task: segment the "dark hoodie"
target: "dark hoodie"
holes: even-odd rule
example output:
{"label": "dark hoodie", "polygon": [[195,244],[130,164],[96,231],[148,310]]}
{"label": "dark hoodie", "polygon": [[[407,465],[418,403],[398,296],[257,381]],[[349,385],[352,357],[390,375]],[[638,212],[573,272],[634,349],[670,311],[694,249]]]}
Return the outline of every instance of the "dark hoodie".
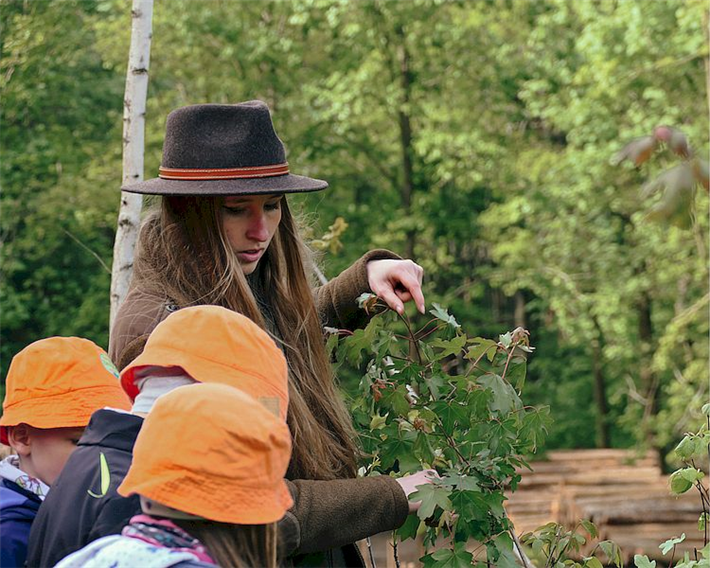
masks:
{"label": "dark hoodie", "polygon": [[61,559],[96,539],[107,535],[118,534],[133,516],[141,512],[138,496],[124,498],[116,492],[130,466],[134,444],[143,422],[141,417],[123,412],[105,409],[94,412],[87,428],[46,498],[33,524],[29,539],[28,567],[53,566]]}

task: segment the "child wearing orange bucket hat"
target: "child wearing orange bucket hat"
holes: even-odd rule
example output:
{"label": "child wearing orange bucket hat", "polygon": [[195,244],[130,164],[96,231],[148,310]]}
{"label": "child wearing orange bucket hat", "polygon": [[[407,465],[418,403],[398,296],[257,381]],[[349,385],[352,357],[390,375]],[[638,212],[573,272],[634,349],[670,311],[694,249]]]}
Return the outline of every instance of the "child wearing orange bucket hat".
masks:
{"label": "child wearing orange bucket hat", "polygon": [[134,401],[131,415],[103,409],[96,413],[76,452],[70,458],[55,487],[43,505],[34,523],[30,537],[28,561],[29,566],[54,566],[59,560],[101,537],[118,534],[134,515],[141,512],[137,496],[125,497],[116,492],[131,464],[133,448],[143,421],[160,397],[179,387],[197,383],[219,383],[242,390],[256,399],[274,414],[285,420],[288,405],[287,366],[283,354],[266,332],[244,316],[218,306],[200,306],[181,310],[171,315],[155,329],[142,354],[125,369],[121,376],[122,385]]}
{"label": "child wearing orange bucket hat", "polygon": [[135,568],[193,567],[209,565],[277,568],[276,521],[282,518],[293,502],[284,480],[291,453],[291,436],[284,420],[274,415],[254,398],[239,390],[223,384],[197,384],[178,388],[160,397],[145,422],[135,444],[133,462],[119,489],[121,495],[140,494],[143,513],[133,518],[120,535],[107,536],[96,541],[57,564],[57,568]]}
{"label": "child wearing orange bucket hat", "polygon": [[[194,306],[173,312],[157,326],[148,339],[142,354],[125,367],[121,374],[122,385],[134,400],[133,411],[146,414],[159,398],[177,387],[195,382],[220,383],[239,388],[284,418],[289,404],[288,372],[284,355],[267,333],[250,319],[229,309],[216,306]],[[34,524],[30,538],[29,565],[52,566],[65,556],[102,536],[116,534],[140,508],[134,497],[123,498],[116,491],[117,483],[125,476],[130,464],[131,452],[137,431],[123,439],[120,451],[106,446],[106,440],[112,440],[121,416],[103,420],[104,428],[93,435],[97,442],[92,446],[80,447],[71,457],[55,488],[43,506]],[[326,557],[329,550],[402,525],[414,505],[407,498],[417,485],[427,482],[427,471],[396,480],[387,476],[332,480],[290,479],[286,482],[296,503],[278,525],[281,556],[286,557],[286,565],[296,564],[314,556]],[[96,492],[101,483],[99,462],[102,451],[110,459],[110,481],[99,499],[86,498],[87,490]],[[355,547],[350,545],[352,552],[337,559],[336,566],[357,566],[361,560]],[[294,431],[294,444],[298,443],[300,432]]]}
{"label": "child wearing orange bucket hat", "polygon": [[127,411],[131,404],[118,383],[118,373],[105,352],[91,341],[75,337],[53,337],[32,343],[13,358],[6,380],[6,394],[3,404],[3,414],[0,420],[0,442],[11,447],[16,453],[0,462],[0,531],[2,540],[0,566],[22,566],[25,562],[30,528],[39,508],[76,445],[93,412],[105,406]]}

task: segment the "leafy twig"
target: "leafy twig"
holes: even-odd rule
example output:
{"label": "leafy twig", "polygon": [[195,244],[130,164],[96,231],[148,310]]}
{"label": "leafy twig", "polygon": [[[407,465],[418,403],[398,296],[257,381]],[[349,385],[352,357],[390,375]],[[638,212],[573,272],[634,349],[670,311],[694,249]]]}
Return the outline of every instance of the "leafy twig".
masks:
{"label": "leafy twig", "polygon": [[421,365],[423,360],[421,353],[419,349],[418,344],[415,333],[413,331],[408,317],[406,313],[403,315],[395,312],[405,325],[409,334],[411,342],[413,345],[417,355],[417,362]]}
{"label": "leafy twig", "polygon": [[396,540],[392,543],[393,548],[393,552],[395,564],[396,568],[401,568],[398,553],[398,544]]}
{"label": "leafy twig", "polygon": [[525,568],[535,568],[528,557],[524,552],[521,544],[518,537],[512,529],[511,529],[508,531],[513,541],[519,557],[524,567]]}

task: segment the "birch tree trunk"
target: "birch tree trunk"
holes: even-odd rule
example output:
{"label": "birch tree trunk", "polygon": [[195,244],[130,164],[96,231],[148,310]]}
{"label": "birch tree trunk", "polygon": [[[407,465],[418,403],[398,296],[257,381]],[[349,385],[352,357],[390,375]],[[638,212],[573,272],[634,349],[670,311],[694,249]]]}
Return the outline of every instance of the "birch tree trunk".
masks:
{"label": "birch tree trunk", "polygon": [[[142,181],[144,165],[144,134],[152,26],[153,0],[133,0],[131,41],[124,99],[122,180],[123,184]],[[137,239],[142,205],[142,195],[122,192],[116,235],[114,246],[110,298],[110,328],[111,330],[119,308],[126,296],[132,273],[134,258],[134,251]]]}

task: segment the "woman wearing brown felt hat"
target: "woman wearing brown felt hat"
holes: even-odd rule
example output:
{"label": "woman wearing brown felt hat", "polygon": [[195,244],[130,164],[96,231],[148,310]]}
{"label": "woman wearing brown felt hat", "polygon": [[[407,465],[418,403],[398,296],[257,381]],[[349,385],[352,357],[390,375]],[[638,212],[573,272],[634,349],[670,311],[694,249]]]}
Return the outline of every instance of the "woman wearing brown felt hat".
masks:
{"label": "woman wearing brown felt hat", "polygon": [[366,324],[368,315],[357,307],[356,297],[371,290],[401,314],[404,302],[412,300],[423,313],[424,301],[421,289],[422,268],[386,250],[372,250],[328,284],[312,290],[308,276],[311,259],[287,203],[286,194],[324,190],[327,182],[290,173],[282,142],[275,133],[267,105],[259,100],[233,105],[199,104],[179,109],[168,115],[160,177],[123,187],[123,191],[162,195],[161,208],[148,216],[140,233],[132,285],[112,330],[110,354],[121,369],[141,352],[150,333],[171,311],[192,305],[215,304],[240,312],[268,331],[282,348],[288,362],[290,404],[288,422],[293,438],[293,454],[287,475],[296,506],[288,513],[301,525],[290,546],[285,546],[295,564],[304,559],[316,566],[363,566],[362,558],[352,542],[377,533],[398,528],[418,504],[406,501],[416,484],[427,482],[425,471],[397,481],[386,476],[356,480],[356,447],[350,417],[334,385],[330,364],[324,348],[322,325],[353,330]]}

